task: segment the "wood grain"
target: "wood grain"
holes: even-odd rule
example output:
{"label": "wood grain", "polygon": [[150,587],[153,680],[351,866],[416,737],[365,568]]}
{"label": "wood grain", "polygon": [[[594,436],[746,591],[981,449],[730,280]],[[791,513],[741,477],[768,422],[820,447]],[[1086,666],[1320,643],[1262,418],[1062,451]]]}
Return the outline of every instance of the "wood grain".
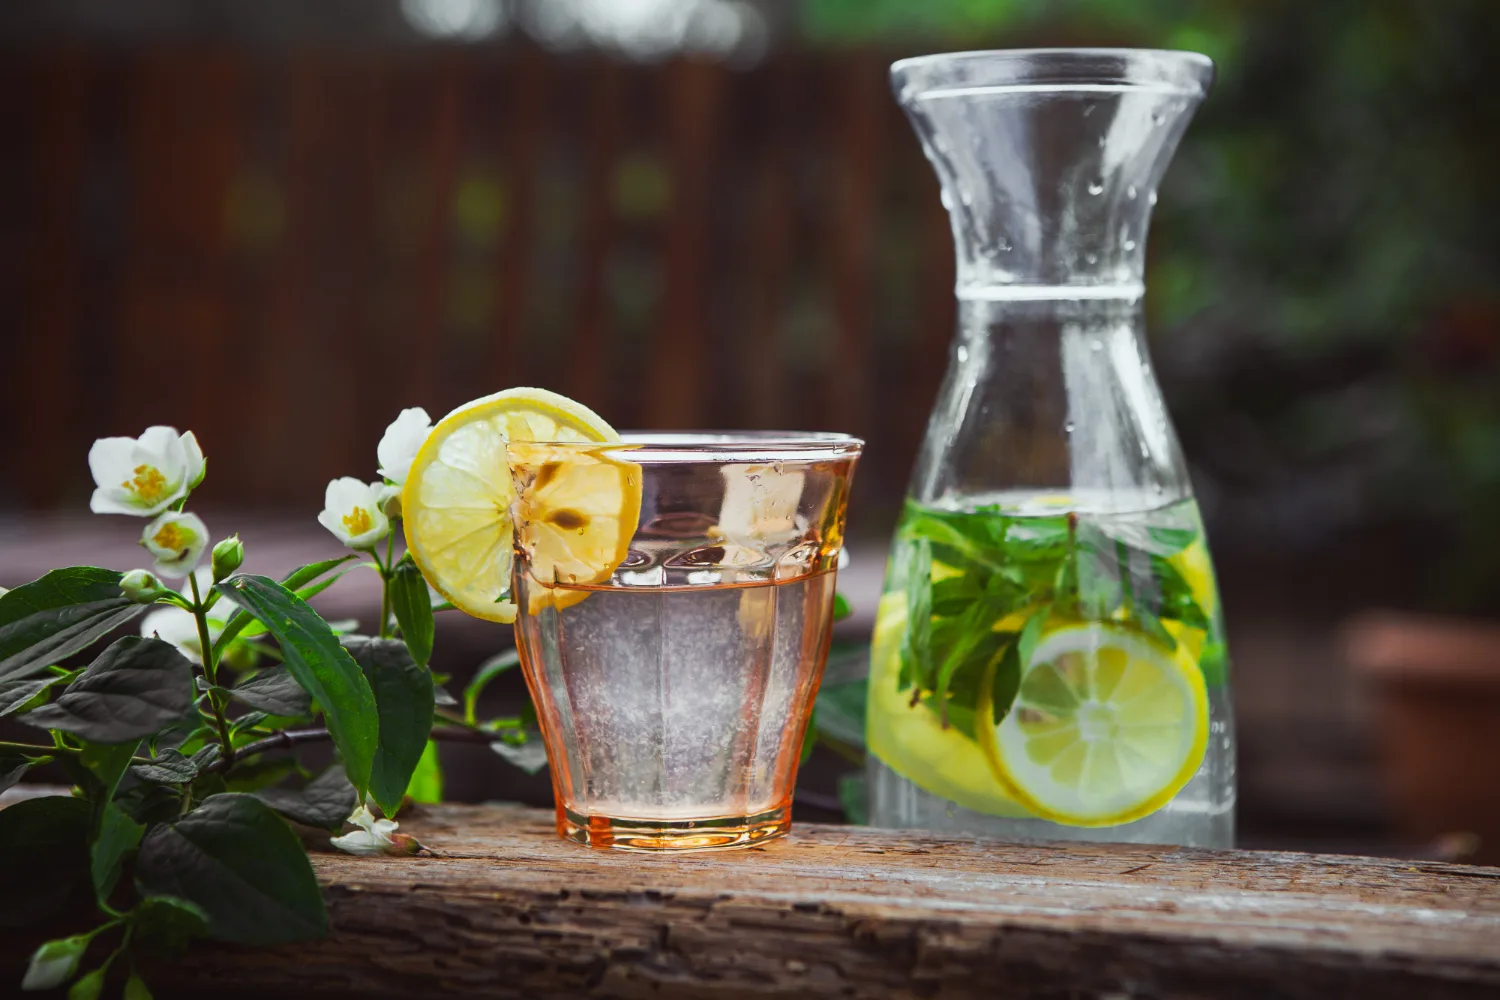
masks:
{"label": "wood grain", "polygon": [[1500,869],[1285,853],[1224,852],[1127,845],[1022,845],[835,826],[799,825],[789,839],[742,852],[654,857],[593,851],[557,839],[550,814],[513,806],[431,806],[402,825],[429,846],[433,856],[402,860],[316,856],[335,931],[327,940],[272,950],[212,948],[184,963],[149,970],[158,997],[234,988],[262,995],[393,997],[920,997],[1472,997],[1500,993]]}

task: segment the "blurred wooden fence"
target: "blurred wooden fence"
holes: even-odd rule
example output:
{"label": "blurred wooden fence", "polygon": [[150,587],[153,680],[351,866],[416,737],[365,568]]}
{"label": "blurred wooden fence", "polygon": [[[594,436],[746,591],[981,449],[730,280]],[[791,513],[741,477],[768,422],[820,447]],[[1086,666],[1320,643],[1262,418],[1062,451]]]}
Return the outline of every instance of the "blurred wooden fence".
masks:
{"label": "blurred wooden fence", "polygon": [[90,488],[84,455],[93,436],[137,433],[151,422],[194,428],[212,459],[207,500],[308,508],[332,475],[374,476],[374,441],[401,406],[422,404],[436,416],[460,401],[513,384],[544,384],[590,403],[621,427],[790,427],[848,430],[871,440],[862,494],[899,496],[939,378],[952,328],[952,250],[935,183],[890,95],[881,54],[781,53],[747,73],[685,60],[649,67],[517,47],[496,51],[446,49],[294,52],[188,49],[11,53],[0,66],[5,155],[0,165],[3,365],[0,369],[0,507],[80,505]]}

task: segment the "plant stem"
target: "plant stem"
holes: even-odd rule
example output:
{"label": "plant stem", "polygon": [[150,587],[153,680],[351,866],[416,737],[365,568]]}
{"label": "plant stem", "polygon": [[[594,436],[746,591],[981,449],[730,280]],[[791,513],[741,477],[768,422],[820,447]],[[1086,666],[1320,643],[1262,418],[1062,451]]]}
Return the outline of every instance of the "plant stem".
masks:
{"label": "plant stem", "polygon": [[[196,576],[190,573],[188,577],[194,600],[193,614],[197,623],[205,675],[210,685],[216,686],[217,661],[207,625],[207,611],[199,591]],[[235,755],[222,700],[217,691],[210,690],[208,694],[220,740],[221,750],[221,759],[226,767],[233,763]]]}
{"label": "plant stem", "polygon": [[[382,580],[382,599],[379,638],[389,638],[390,590],[393,568],[394,528],[387,536],[387,548],[385,561],[382,565],[377,555],[376,560]],[[372,551],[372,557],[376,554]]]}
{"label": "plant stem", "polygon": [[60,753],[78,754],[83,751],[64,746],[40,746],[16,742],[0,741],[0,749],[33,752],[38,754],[51,756]]}

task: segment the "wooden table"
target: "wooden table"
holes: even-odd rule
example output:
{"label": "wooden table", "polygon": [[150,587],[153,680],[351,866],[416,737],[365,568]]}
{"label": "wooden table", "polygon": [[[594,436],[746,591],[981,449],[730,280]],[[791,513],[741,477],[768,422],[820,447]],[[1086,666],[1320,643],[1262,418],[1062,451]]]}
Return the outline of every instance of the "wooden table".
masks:
{"label": "wooden table", "polygon": [[349,996],[353,997],[888,998],[1500,997],[1500,869],[1287,853],[1223,852],[1126,845],[1019,845],[850,827],[799,825],[789,839],[738,852],[655,857],[590,850],[556,838],[550,813],[513,806],[430,806],[402,824],[431,848],[433,855],[402,860],[316,855],[334,929],[330,939],[271,950],[212,947],[185,963],[149,970],[157,995]]}

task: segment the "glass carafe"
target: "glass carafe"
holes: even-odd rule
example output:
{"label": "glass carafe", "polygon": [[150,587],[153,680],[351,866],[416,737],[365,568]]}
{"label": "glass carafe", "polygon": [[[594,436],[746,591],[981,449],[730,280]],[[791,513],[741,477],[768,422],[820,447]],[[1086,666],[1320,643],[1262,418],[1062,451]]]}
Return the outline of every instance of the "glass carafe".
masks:
{"label": "glass carafe", "polygon": [[1146,351],[1142,314],[1145,242],[1157,185],[1213,74],[1208,58],[1185,52],[1057,49],[962,53],[903,60],[892,67],[894,87],[939,178],[957,250],[958,331],[891,551],[872,652],[868,715],[870,819],[877,826],[962,830],[1015,838],[1108,840],[1228,847],[1233,839],[1234,753],[1225,646],[1214,576],[1189,478]]}

